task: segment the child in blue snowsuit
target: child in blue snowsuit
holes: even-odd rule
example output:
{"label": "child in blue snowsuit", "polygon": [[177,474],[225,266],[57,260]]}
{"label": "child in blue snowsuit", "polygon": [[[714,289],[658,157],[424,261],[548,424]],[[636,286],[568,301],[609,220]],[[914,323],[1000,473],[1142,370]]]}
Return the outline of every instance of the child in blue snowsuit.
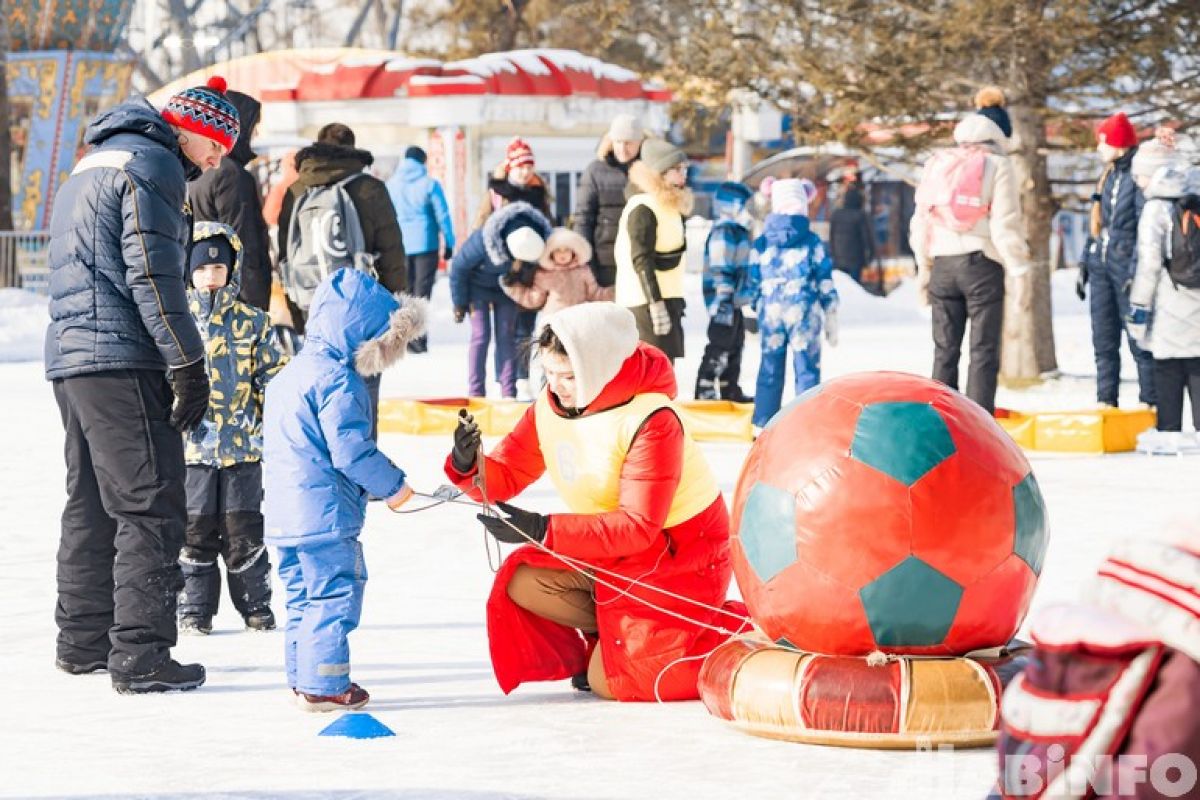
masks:
{"label": "child in blue snowsuit", "polygon": [[809,226],[807,192],[799,179],[776,180],[771,189],[772,212],[767,216],[763,233],[752,245],[749,294],[753,299],[759,322],[762,350],[752,422],[758,428],[765,426],[781,405],[788,347],[793,351],[795,393],[799,394],[820,382],[821,329],[830,345],[837,346],[836,312],[838,297],[832,279],[832,264],[825,245]]}
{"label": "child in blue snowsuit", "polygon": [[287,596],[285,655],[288,682],[301,708],[312,712],[360,708],[370,696],[350,679],[348,635],[358,626],[367,574],[358,537],[363,527],[369,494],[384,499],[394,511],[412,496],[403,472],[381,452],[371,434],[372,408],[364,377],[379,374],[403,355],[408,343],[424,331],[425,300],[395,297],[361,270],[341,269],[327,277],[317,289],[310,308],[303,350],[268,384],[264,428],[264,471],[266,542],[278,548],[278,571]]}
{"label": "child in blue snowsuit", "polygon": [[738,384],[746,332],[746,325],[741,308],[750,301],[745,292],[749,281],[751,234],[743,222],[745,207],[752,194],[750,189],[738,182],[723,182],[714,194],[714,208],[717,218],[705,243],[702,290],[710,321],[707,332],[708,342],[698,370],[695,394],[696,399],[723,399],[741,403],[753,402],[753,398],[745,395]]}

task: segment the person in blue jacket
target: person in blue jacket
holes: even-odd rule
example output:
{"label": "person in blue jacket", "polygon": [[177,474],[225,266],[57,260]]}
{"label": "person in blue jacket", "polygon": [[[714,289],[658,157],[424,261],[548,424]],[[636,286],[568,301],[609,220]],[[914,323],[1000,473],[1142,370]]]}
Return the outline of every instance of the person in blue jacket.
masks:
{"label": "person in blue jacket", "polygon": [[451,264],[450,281],[455,320],[461,323],[470,314],[472,329],[469,351],[468,395],[472,397],[486,397],[486,363],[489,346],[495,341],[495,376],[499,380],[503,397],[515,398],[517,394],[517,349],[516,326],[518,307],[502,290],[501,281],[531,283],[547,237],[552,231],[551,223],[543,213],[527,202],[517,201],[504,205],[487,217],[486,221],[469,236]]}
{"label": "person in blue jacket", "polygon": [[781,406],[788,348],[793,352],[794,383],[796,395],[820,383],[822,329],[831,347],[837,344],[837,294],[832,277],[832,263],[826,246],[810,228],[807,195],[801,179],[776,180],[771,189],[772,212],[767,216],[763,233],[755,240],[751,253],[751,273],[747,294],[752,298],[759,322],[762,350],[752,421],[756,429],[765,426]]}
{"label": "person in blue jacket", "polygon": [[[430,298],[436,277],[439,260],[439,233],[441,240],[441,256],[447,261],[451,260],[456,243],[450,211],[441,184],[429,175],[426,165],[427,155],[421,147],[411,146],[406,150],[404,159],[386,185],[397,214],[408,262],[408,288],[413,296]],[[409,343],[408,350],[411,354],[427,352],[427,337],[422,336]]]}
{"label": "person in blue jacket", "polygon": [[309,314],[304,348],[273,378],[266,391],[263,450],[266,542],[277,548],[278,572],[286,592],[285,658],[288,682],[300,707],[308,712],[361,708],[369,699],[368,693],[350,680],[348,636],[358,625],[367,575],[359,536],[364,524],[368,495],[384,498],[391,509],[399,509],[412,495],[403,472],[379,450],[371,433],[372,411],[365,376],[377,375],[404,355],[408,342],[424,331],[425,300],[393,295],[361,270],[341,269],[328,276],[316,289]]}

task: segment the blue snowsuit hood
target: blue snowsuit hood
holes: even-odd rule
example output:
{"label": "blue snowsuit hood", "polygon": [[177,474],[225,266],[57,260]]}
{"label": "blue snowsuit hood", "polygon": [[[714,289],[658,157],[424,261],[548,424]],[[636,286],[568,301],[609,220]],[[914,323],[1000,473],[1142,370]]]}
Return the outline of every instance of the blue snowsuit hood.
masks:
{"label": "blue snowsuit hood", "polygon": [[[264,429],[264,474],[266,538],[272,545],[289,547],[357,536],[363,525],[368,494],[386,498],[398,492],[406,475],[380,451],[371,435],[372,410],[367,386],[354,364],[363,347],[392,335],[401,302],[371,277],[357,270],[341,269],[324,280],[313,297],[303,350],[268,384]],[[405,341],[396,342],[402,352]]]}

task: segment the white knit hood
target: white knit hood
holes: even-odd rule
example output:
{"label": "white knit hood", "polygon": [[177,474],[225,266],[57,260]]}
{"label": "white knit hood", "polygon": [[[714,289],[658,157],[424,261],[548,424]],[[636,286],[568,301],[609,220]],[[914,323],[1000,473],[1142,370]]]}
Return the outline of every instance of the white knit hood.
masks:
{"label": "white knit hood", "polygon": [[628,309],[610,302],[589,302],[563,309],[550,316],[547,324],[563,344],[575,376],[576,395],[575,406],[582,409],[591,404],[612,379],[617,375],[625,361],[635,352],[639,340],[635,318]]}

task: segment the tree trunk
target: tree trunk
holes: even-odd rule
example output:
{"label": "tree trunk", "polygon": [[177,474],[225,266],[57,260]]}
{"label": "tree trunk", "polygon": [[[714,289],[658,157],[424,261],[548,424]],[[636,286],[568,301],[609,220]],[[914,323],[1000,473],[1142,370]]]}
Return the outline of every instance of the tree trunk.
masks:
{"label": "tree trunk", "polygon": [[1023,225],[1031,256],[1031,269],[1027,285],[1029,302],[1019,309],[1011,296],[1007,311],[1001,358],[1001,379],[1007,385],[1028,385],[1037,381],[1041,374],[1057,369],[1053,331],[1049,263],[1052,224],[1056,208],[1051,194],[1046,155],[1045,127],[1036,103],[1026,101],[1009,106],[1016,148],[1012,156],[1021,199]]}
{"label": "tree trunk", "polygon": [[0,71],[0,108],[0,171],[0,230],[8,230],[12,228],[12,203],[11,186],[13,177],[11,173],[12,160],[11,136],[7,90],[7,54],[9,41],[8,37],[7,18],[0,14]]}

